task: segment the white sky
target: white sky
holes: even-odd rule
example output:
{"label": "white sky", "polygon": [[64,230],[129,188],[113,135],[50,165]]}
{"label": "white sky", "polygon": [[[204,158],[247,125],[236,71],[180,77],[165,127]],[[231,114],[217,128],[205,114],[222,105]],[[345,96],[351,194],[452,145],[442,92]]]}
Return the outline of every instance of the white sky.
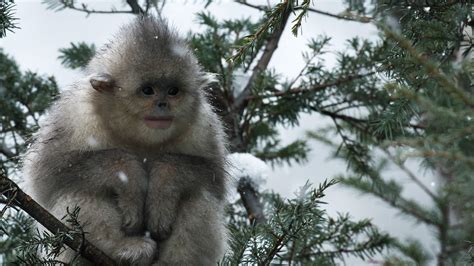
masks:
{"label": "white sky", "polygon": [[[122,25],[133,18],[131,15],[90,15],[87,19],[85,13],[67,10],[56,12],[46,10],[46,6],[39,1],[16,1],[20,28],[14,34],[8,33],[7,37],[0,40],[0,47],[17,60],[23,70],[31,70],[41,74],[54,75],[62,88],[82,75],[77,71],[65,69],[57,58],[59,54],[58,49],[68,47],[70,42],[78,42],[95,43],[98,48]],[[331,51],[343,50],[345,40],[354,36],[361,36],[376,39],[376,29],[372,25],[343,21],[312,13],[303,24],[303,35],[295,38],[287,28],[271,63],[278,73],[284,73],[284,77],[293,78],[298,74],[303,64],[301,52],[306,50],[307,40],[323,33],[332,37]],[[401,238],[414,237],[425,243],[434,243],[427,228],[416,225],[414,221],[398,214],[380,201],[353,191],[339,185],[329,189],[325,199],[328,212],[332,215],[348,212],[356,219],[371,218],[381,229],[386,230]],[[292,198],[295,192],[308,180],[316,184],[323,180],[345,172],[345,163],[330,159],[330,149],[312,141],[309,162],[303,165],[277,167],[270,172],[266,187]],[[182,34],[190,31],[200,31],[195,21],[195,13],[203,9],[205,1],[168,1],[163,14]],[[259,13],[252,9],[227,1],[219,1],[208,8],[210,13],[221,19],[238,18],[252,16],[257,18]],[[304,135],[305,131],[313,129],[326,123],[324,119],[316,115],[302,115],[300,128],[281,129],[283,141],[289,142]],[[386,176],[402,181],[405,186],[405,194],[414,198],[422,204],[430,204],[428,198],[410,182],[408,178],[395,169]],[[326,0],[324,1],[315,1],[315,8],[336,13],[343,11],[343,6],[339,0]],[[110,5],[111,1],[87,1],[92,9],[107,9]],[[334,65],[334,54],[329,54],[325,59],[328,66]],[[348,260],[348,265],[370,265],[358,260]],[[434,180],[426,175],[423,181],[430,185]],[[118,9],[122,7],[119,1],[113,1]],[[427,246],[431,250],[436,249],[435,243]],[[411,168],[418,169],[417,163],[412,163]]]}

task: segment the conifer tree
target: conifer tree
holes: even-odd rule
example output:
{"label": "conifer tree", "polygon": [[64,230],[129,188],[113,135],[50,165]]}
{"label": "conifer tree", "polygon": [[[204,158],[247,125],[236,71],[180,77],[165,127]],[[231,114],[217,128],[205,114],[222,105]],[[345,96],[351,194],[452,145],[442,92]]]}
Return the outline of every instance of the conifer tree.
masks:
{"label": "conifer tree", "polygon": [[[394,244],[404,256],[393,256],[387,260],[396,265],[403,263],[419,265],[462,265],[472,259],[473,227],[474,210],[473,206],[474,164],[472,149],[474,142],[472,114],[474,100],[473,91],[474,66],[472,61],[473,29],[472,3],[468,1],[403,1],[395,2],[379,1],[372,7],[361,1],[348,6],[359,16],[371,16],[379,28],[382,35],[380,43],[376,45],[354,40],[350,44],[360,51],[354,59],[360,70],[377,72],[372,84],[351,89],[351,93],[343,92],[344,104],[334,104],[330,110],[344,110],[330,113],[335,125],[329,129],[312,132],[310,136],[335,147],[335,156],[347,161],[351,173],[339,178],[342,183],[378,198],[407,216],[432,228],[435,233],[438,247],[433,258],[427,250],[431,243],[421,243],[414,238],[407,241],[397,240]],[[389,163],[396,166],[432,200],[433,207],[422,206],[414,200],[402,195],[403,185],[400,180],[387,178],[384,170]],[[437,177],[438,181],[430,184],[407,166],[405,162],[415,160],[431,174]],[[335,132],[342,140],[342,144],[328,140],[328,132]],[[345,63],[355,64],[347,57]]]}
{"label": "conifer tree", "polygon": [[[261,19],[218,20],[211,14],[202,11],[197,17],[204,30],[198,33],[190,33],[189,40],[200,62],[207,71],[218,74],[218,81],[209,88],[213,104],[219,111],[228,129],[232,152],[250,153],[270,164],[303,163],[307,160],[308,140],[299,140],[283,146],[276,125],[297,126],[301,113],[318,113],[331,119],[333,126],[308,133],[309,137],[335,147],[335,156],[347,161],[350,173],[339,178],[339,182],[380,198],[403,213],[435,228],[440,247],[435,259],[430,257],[423,247],[427,243],[399,240],[380,232],[369,220],[352,221],[349,215],[329,217],[321,206],[324,195],[337,181],[327,181],[315,187],[306,184],[298,193],[298,198],[287,200],[272,192],[261,192],[245,175],[237,182],[241,198],[228,206],[229,229],[231,233],[230,250],[222,264],[249,264],[268,265],[272,263],[291,264],[332,265],[350,256],[368,259],[388,247],[401,251],[402,255],[388,257],[386,263],[396,265],[402,263],[422,265],[436,261],[440,266],[472,261],[469,254],[474,228],[469,221],[474,218],[473,191],[474,186],[473,169],[472,94],[473,65],[469,57],[472,47],[472,5],[466,1],[376,1],[372,4],[361,1],[348,1],[346,10],[338,15],[317,10],[317,1],[282,1],[272,5],[259,6],[247,1],[236,1],[245,6],[262,11]],[[323,36],[315,37],[308,45],[310,52],[304,55],[307,62],[298,77],[284,81],[268,65],[284,30],[290,30],[296,35],[305,24],[304,18],[314,12],[338,19],[377,24],[381,38],[376,42],[355,38],[347,41],[347,50],[339,52],[336,68],[329,69],[318,62],[331,40]],[[29,123],[41,115],[57,90],[54,79],[45,79],[31,73],[22,75],[13,61],[2,54],[1,68],[7,67],[18,80],[0,85],[6,92],[5,101],[13,103],[11,110],[1,110],[2,130],[0,137],[8,147],[3,150],[2,166],[6,175],[11,177],[19,155],[24,148],[24,140],[35,128]],[[56,236],[39,237],[32,234],[30,219],[22,211],[10,210],[0,224],[2,231],[8,235],[0,244],[4,261],[18,261],[26,263],[45,262],[34,253],[38,244],[49,244],[50,263],[61,249],[65,236],[82,237],[73,210],[67,222],[72,230]],[[48,7],[56,10],[71,9],[88,14],[127,13],[136,15],[158,13],[163,1],[128,1],[125,9],[98,10],[76,1],[49,0]],[[434,201],[434,207],[430,209],[400,195],[403,187],[397,180],[386,180],[383,169],[388,160],[394,163]],[[82,68],[95,52],[95,44],[73,43],[60,51],[60,58],[66,68]],[[429,188],[403,163],[413,157],[422,157],[424,166],[440,176],[440,184],[436,190]],[[3,194],[6,206],[17,208],[11,193]],[[27,98],[25,108],[14,109],[23,96]],[[20,142],[10,140],[11,130],[22,137]],[[24,245],[21,253],[13,253],[11,246]],[[237,78],[243,73],[249,77],[243,84]],[[334,133],[340,137],[338,142],[330,140]]]}

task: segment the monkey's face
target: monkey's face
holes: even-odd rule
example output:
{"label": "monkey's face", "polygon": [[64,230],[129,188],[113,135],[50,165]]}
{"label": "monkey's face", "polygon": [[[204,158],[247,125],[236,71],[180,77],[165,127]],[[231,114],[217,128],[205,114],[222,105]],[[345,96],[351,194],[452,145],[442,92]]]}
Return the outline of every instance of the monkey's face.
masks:
{"label": "monkey's face", "polygon": [[98,111],[104,123],[114,137],[118,137],[121,142],[126,141],[133,145],[140,144],[146,145],[163,143],[175,138],[179,138],[194,122],[199,111],[201,96],[199,84],[193,84],[191,80],[181,79],[170,77],[163,77],[155,79],[148,77],[142,77],[136,80],[124,78],[113,79],[110,75],[103,75],[91,78],[91,85],[99,92],[97,105]]}
{"label": "monkey's face", "polygon": [[173,139],[179,138],[196,123],[202,105],[205,100],[202,88],[209,81],[204,75],[195,57],[184,41],[179,38],[163,24],[150,20],[140,20],[137,25],[125,28],[118,39],[113,42],[97,55],[89,64],[88,69],[93,73],[108,73],[93,76],[90,80],[92,87],[98,92],[95,105],[102,122],[107,128],[109,134],[116,138],[121,138],[120,143],[127,141],[143,145],[168,143]]}
{"label": "monkey's face", "polygon": [[137,88],[137,96],[145,108],[144,113],[142,118],[144,125],[151,129],[165,130],[171,127],[175,119],[181,119],[175,117],[180,114],[176,112],[183,103],[183,99],[186,95],[186,91],[184,90],[182,85],[175,81],[163,80],[164,79],[153,82],[145,83]]}

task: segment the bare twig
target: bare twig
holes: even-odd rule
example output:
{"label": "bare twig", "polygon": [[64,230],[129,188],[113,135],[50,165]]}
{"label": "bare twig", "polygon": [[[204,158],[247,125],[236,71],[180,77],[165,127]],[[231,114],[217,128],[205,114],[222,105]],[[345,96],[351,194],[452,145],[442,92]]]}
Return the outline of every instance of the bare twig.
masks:
{"label": "bare twig", "polygon": [[432,192],[417,178],[414,173],[409,170],[406,166],[386,149],[382,149],[383,152],[387,155],[389,159],[393,162],[403,171],[407,174],[410,179],[414,182],[426,193],[436,202],[438,202],[439,201],[435,194]]}
{"label": "bare twig", "polygon": [[89,9],[86,4],[81,4],[81,7],[75,5],[74,1],[59,0],[59,3],[63,5],[64,8],[66,8],[77,11],[86,13],[87,15],[94,14],[143,14],[144,12],[136,0],[128,0],[126,1],[129,6],[130,6],[131,10],[99,10]]}
{"label": "bare twig", "polygon": [[[372,17],[352,15],[344,15],[334,14],[327,12],[319,10],[312,8],[308,8],[308,11],[319,14],[327,16],[338,19],[356,22],[365,23],[369,23],[373,21],[373,19]],[[298,7],[295,8],[298,9]]]}
{"label": "bare twig", "polygon": [[0,146],[0,153],[4,154],[8,159],[10,159],[16,156],[16,154],[9,149],[4,145]]}
{"label": "bare twig", "polygon": [[[307,10],[311,12],[327,16],[338,19],[356,22],[365,23],[369,23],[373,21],[373,18],[371,17],[364,16],[344,15],[335,14],[320,10],[312,8],[308,8]],[[249,3],[246,1],[240,0],[236,0],[236,2],[245,6],[256,9],[262,11],[268,11],[269,9],[267,6],[257,5]],[[294,10],[299,10],[302,8],[300,7],[295,7]]]}
{"label": "bare twig", "polygon": [[249,7],[262,11],[267,11],[270,9],[266,6],[257,5],[249,3],[245,0],[236,0],[235,2],[245,6]]}
{"label": "bare twig", "polygon": [[303,75],[308,68],[311,64],[314,59],[319,54],[315,52],[307,59],[307,60],[304,66],[300,71],[296,77],[292,80],[291,81],[286,87],[287,92],[289,90],[290,90]]}
{"label": "bare twig", "polygon": [[127,4],[131,7],[133,15],[134,14],[144,14],[144,11],[138,3],[137,0],[126,0]]}
{"label": "bare twig", "polygon": [[243,177],[239,180],[237,189],[241,197],[244,206],[247,212],[249,219],[251,223],[260,224],[265,222],[265,218],[263,212],[263,207],[260,201],[257,193],[248,177]]}

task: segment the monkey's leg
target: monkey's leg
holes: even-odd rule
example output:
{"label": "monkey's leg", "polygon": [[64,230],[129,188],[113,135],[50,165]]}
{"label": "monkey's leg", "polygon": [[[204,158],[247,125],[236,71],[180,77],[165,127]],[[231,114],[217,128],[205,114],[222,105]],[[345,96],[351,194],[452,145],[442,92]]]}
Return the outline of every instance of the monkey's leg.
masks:
{"label": "monkey's leg", "polygon": [[148,165],[149,171],[149,184],[146,205],[147,228],[150,232],[153,239],[162,241],[167,238],[173,229],[180,206],[181,202],[189,198],[192,198],[201,194],[203,190],[209,191],[219,199],[223,199],[224,195],[224,172],[212,162],[205,158],[180,154],[163,154],[149,161]]}
{"label": "monkey's leg", "polygon": [[122,229],[129,234],[134,234],[143,232],[144,226],[144,209],[148,179],[148,175],[141,160],[136,156],[125,151],[117,149],[97,151],[77,154],[72,154],[67,159],[71,161],[70,167],[64,171],[69,172],[68,184],[64,184],[64,188],[58,190],[65,191],[61,194],[74,193],[83,190],[88,191],[90,196],[95,199],[103,199],[108,198],[115,201],[122,217]]}
{"label": "monkey's leg", "polygon": [[[146,201],[146,214],[147,219],[146,224],[147,228],[150,232],[153,239],[161,241],[169,237],[174,223],[175,223],[180,202],[183,198],[190,197],[192,194],[200,192],[203,187],[202,182],[205,182],[205,178],[210,173],[202,174],[200,168],[205,168],[202,158],[195,157],[178,154],[162,154],[148,162],[149,176],[148,191]],[[202,179],[202,181],[197,180]]]}
{"label": "monkey's leg", "polygon": [[86,233],[86,238],[96,245],[112,258],[126,264],[145,265],[150,263],[156,253],[156,243],[151,239],[138,235],[143,233],[143,212],[148,176],[141,161],[137,157],[122,150],[105,150],[101,151],[69,153],[62,161],[58,160],[65,168],[53,175],[56,182],[49,182],[55,186],[51,191],[50,199],[54,199],[48,207],[58,217],[63,217],[66,213],[66,208],[72,209],[76,206],[80,207],[79,220]]}
{"label": "monkey's leg", "polygon": [[226,236],[223,215],[223,203],[212,194],[204,190],[203,193],[197,197],[188,199],[182,202],[176,222],[173,226],[173,230],[169,238],[160,243],[158,254],[159,258],[155,265],[216,265],[223,255],[226,243]]}
{"label": "monkey's leg", "polygon": [[[156,243],[152,239],[142,236],[128,236],[121,228],[122,223],[121,214],[115,203],[111,201],[101,200],[86,195],[78,194],[74,195],[70,194],[58,198],[57,204],[53,207],[52,212],[56,217],[63,217],[66,213],[66,208],[72,209],[76,205],[81,207],[78,219],[82,226],[88,240],[121,265],[150,265],[156,254]],[[77,255],[72,250],[68,249],[60,259],[65,262],[69,262]],[[81,265],[94,265],[94,262],[90,263],[83,259],[76,260]]]}

